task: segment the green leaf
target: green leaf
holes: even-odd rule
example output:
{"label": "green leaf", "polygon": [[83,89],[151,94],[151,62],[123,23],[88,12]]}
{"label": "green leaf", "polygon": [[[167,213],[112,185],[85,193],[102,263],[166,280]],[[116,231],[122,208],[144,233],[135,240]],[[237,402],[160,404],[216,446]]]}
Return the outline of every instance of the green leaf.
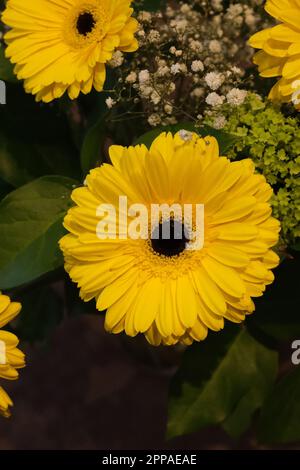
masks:
{"label": "green leaf", "polygon": [[215,129],[209,126],[197,127],[191,122],[184,122],[175,125],[163,126],[150,131],[144,134],[137,139],[134,144],[145,144],[149,149],[155,138],[156,138],[163,132],[170,132],[173,134],[183,129],[192,132],[196,133],[203,137],[207,136],[211,136],[215,137],[218,141],[220,148],[220,153],[223,154],[235,144],[238,138],[237,136],[229,134],[223,131]]}
{"label": "green leaf", "polygon": [[225,132],[225,131],[215,129],[212,127],[208,126],[204,126],[197,129],[198,134],[204,137],[208,135],[216,138],[219,144],[220,150],[220,154],[226,156],[226,152],[233,147],[240,138],[239,136]]}
{"label": "green leaf", "polygon": [[205,427],[223,423],[227,430],[236,435],[244,431],[254,410],[261,404],[262,400],[274,379],[277,365],[277,353],[267,348],[258,342],[245,331],[235,325],[229,324],[222,333],[212,333],[203,343],[196,343],[186,350],[182,364],[171,383],[169,402],[169,417],[167,433],[169,438],[193,432]]}
{"label": "green leaf", "polygon": [[105,127],[105,122],[102,117],[98,122],[91,127],[87,132],[84,139],[81,151],[81,165],[84,176],[89,172],[89,170],[98,166],[104,161],[104,154],[103,149],[104,141],[106,136]]}
{"label": "green leaf", "polygon": [[279,341],[284,341],[300,336],[300,327],[299,316],[300,308],[299,285],[300,257],[300,253],[295,253],[294,259],[285,259],[275,271],[275,279],[272,285],[268,286],[267,290],[262,297],[255,299],[256,310],[254,315],[249,316],[247,320],[247,324],[250,329],[254,328]]}
{"label": "green leaf", "polygon": [[58,295],[53,288],[46,286],[37,286],[32,288],[22,295],[18,295],[17,300],[22,303],[22,310],[20,314],[13,323],[13,330],[21,340],[30,342],[43,341],[51,335],[57,326],[62,321],[63,315],[63,304],[62,300]]}
{"label": "green leaf", "polygon": [[7,89],[7,104],[0,107],[0,178],[13,186],[18,187],[43,175],[54,174],[66,176],[78,179],[80,175],[79,156],[72,141],[66,117],[58,108],[57,103],[49,107],[35,102],[32,96],[26,95],[22,87],[17,85],[9,85]]}
{"label": "green leaf", "polygon": [[59,249],[58,242],[65,232],[62,223],[65,213],[71,205],[70,194],[72,190],[78,183],[72,179],[56,176],[48,176],[36,180],[12,192],[1,201],[0,206],[0,289],[10,289],[32,281],[44,274],[55,269],[63,264],[62,255]]}
{"label": "green leaf", "polygon": [[258,438],[260,442],[267,443],[288,443],[300,440],[300,402],[299,398],[300,394],[300,366],[282,378],[279,382],[265,402],[258,425]]}
{"label": "green leaf", "polygon": [[6,81],[9,82],[16,82],[18,81],[13,71],[14,66],[5,56],[5,48],[3,44],[0,44],[0,80]]}
{"label": "green leaf", "polygon": [[251,388],[241,399],[232,413],[222,424],[223,429],[233,438],[236,439],[240,437],[244,433],[245,433],[250,426],[254,412],[261,408],[269,392],[271,385],[275,380],[277,369],[275,360],[272,365],[269,361],[265,363],[265,371],[266,375],[265,377],[261,374],[257,374],[256,378],[253,382]]}

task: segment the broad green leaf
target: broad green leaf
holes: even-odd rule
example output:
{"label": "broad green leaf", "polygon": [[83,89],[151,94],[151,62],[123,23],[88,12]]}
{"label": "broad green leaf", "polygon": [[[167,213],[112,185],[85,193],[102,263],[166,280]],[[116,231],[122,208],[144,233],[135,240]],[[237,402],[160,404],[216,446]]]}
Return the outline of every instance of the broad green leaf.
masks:
{"label": "broad green leaf", "polygon": [[[193,432],[205,427],[223,423],[227,420],[227,430],[237,435],[244,431],[254,410],[260,405],[274,378],[277,365],[277,353],[265,347],[248,334],[246,330],[242,330],[235,325],[229,324],[222,333],[211,333],[204,342],[194,344],[185,352],[182,363],[171,384],[169,400],[169,416],[167,433],[169,438]],[[250,394],[259,395],[259,400],[253,398]],[[237,419],[241,419],[241,423],[236,424]]]}
{"label": "broad green leaf", "polygon": [[267,443],[288,443],[300,440],[300,367],[298,366],[284,377],[279,382],[265,401],[265,405],[262,410],[260,419],[258,423],[258,438],[260,442]]}
{"label": "broad green leaf", "polygon": [[16,188],[43,175],[54,174],[66,176],[73,178],[79,178],[80,174],[79,156],[71,140],[70,133],[66,117],[58,108],[58,103],[47,107],[34,101],[34,97],[27,95],[20,85],[9,85],[7,89],[7,104],[0,107],[0,178]]}
{"label": "broad green leaf", "polygon": [[274,383],[276,377],[277,367],[277,363],[273,359],[272,364],[269,360],[265,362],[265,377],[261,374],[257,374],[257,380],[254,379],[250,389],[241,399],[232,413],[222,424],[223,429],[233,438],[238,438],[247,431],[251,424],[254,412],[261,408],[270,390],[271,385]]}
{"label": "broad green leaf", "polygon": [[148,132],[144,134],[135,141],[135,145],[140,144],[145,144],[149,148],[156,137],[157,137],[163,132],[170,132],[173,134],[183,129],[192,132],[196,133],[203,137],[207,136],[211,136],[215,137],[218,141],[220,149],[220,154],[225,154],[228,149],[232,147],[239,137],[232,135],[220,130],[217,130],[209,126],[197,127],[191,122],[184,122],[175,125],[165,126],[157,128]]}
{"label": "broad green leaf", "polygon": [[281,341],[292,339],[300,335],[300,324],[299,317],[300,307],[299,284],[300,258],[300,253],[296,253],[292,259],[285,259],[274,272],[275,279],[272,285],[268,286],[266,291],[262,297],[255,299],[256,310],[254,315],[249,316],[247,323],[250,328],[254,328],[275,339]]}
{"label": "broad green leaf", "polygon": [[13,71],[14,65],[5,57],[5,53],[4,52],[5,48],[3,44],[0,43],[0,80],[6,81],[9,82],[16,82],[18,81]]}
{"label": "broad green leaf", "polygon": [[55,269],[63,264],[62,255],[59,250],[58,241],[65,232],[62,223],[65,213],[71,205],[70,194],[77,182],[68,178],[56,176],[45,176],[30,183],[12,192],[1,201],[0,206],[0,289],[10,289],[32,281],[44,274]]}
{"label": "broad green leaf", "polygon": [[104,161],[103,148],[104,141],[106,136],[104,119],[101,118],[98,122],[91,127],[87,132],[84,139],[81,151],[81,165],[84,176],[89,172],[89,170],[98,166]]}
{"label": "broad green leaf", "polygon": [[63,318],[63,304],[62,300],[52,287],[46,286],[32,286],[25,294],[18,295],[17,300],[22,303],[22,309],[20,314],[13,323],[13,330],[21,340],[31,342],[47,340],[52,333]]}

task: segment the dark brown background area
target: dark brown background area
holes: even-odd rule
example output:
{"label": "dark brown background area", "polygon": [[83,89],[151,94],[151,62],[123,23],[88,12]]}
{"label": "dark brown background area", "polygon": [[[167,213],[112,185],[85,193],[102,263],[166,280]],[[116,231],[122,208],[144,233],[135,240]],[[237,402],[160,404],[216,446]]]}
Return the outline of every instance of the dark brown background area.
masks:
{"label": "dark brown background area", "polygon": [[15,402],[12,418],[8,419],[0,418],[0,449],[98,449],[102,450],[129,449],[218,449],[257,448],[255,441],[250,433],[238,443],[231,440],[222,430],[214,428],[169,441],[164,438],[167,415],[167,396],[169,379],[175,371],[181,352],[168,347],[158,350],[147,345],[143,338],[130,339],[120,335],[116,336],[105,333],[103,326],[103,318],[100,314],[81,316],[64,321],[54,334],[48,346],[25,346],[27,358],[27,367],[20,371],[20,380],[12,382],[5,382],[5,387]]}

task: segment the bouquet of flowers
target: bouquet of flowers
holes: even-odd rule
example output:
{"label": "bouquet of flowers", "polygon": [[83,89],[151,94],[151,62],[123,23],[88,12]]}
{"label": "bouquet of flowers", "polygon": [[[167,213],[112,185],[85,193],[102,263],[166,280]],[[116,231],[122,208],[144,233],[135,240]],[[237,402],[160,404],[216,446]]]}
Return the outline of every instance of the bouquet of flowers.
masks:
{"label": "bouquet of flowers", "polygon": [[[24,355],[17,347],[20,339],[30,361],[32,347],[46,343],[69,317],[92,314],[103,319],[106,336],[125,345],[137,362],[149,355],[153,368],[167,372],[169,388],[166,436],[172,438],[213,426],[220,426],[232,439],[241,438],[249,428],[257,445],[285,444],[300,441],[300,410],[297,397],[300,392],[300,336],[299,303],[300,200],[300,0],[7,0],[1,2],[0,85],[0,329],[0,362],[0,379],[17,379],[17,370],[25,365]],[[0,386],[0,414],[9,417],[12,400]],[[166,360],[166,349],[172,358],[172,368]]]}

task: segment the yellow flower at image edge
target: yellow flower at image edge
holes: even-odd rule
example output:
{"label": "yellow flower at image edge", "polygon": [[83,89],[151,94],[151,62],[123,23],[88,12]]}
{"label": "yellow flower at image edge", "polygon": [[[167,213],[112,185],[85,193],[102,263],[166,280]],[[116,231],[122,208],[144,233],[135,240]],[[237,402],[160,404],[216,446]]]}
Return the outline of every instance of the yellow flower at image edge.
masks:
{"label": "yellow flower at image edge", "polygon": [[[24,355],[17,347],[19,342],[17,337],[11,333],[0,329],[0,374],[0,379],[14,380],[18,378],[18,373],[17,369],[21,368],[25,366]],[[0,293],[0,328],[4,326],[17,316],[21,309],[21,304],[15,302],[11,302],[9,297]],[[10,417],[10,408],[13,404],[10,398],[0,385],[0,414],[6,417]]]}
{"label": "yellow flower at image edge", "polygon": [[132,52],[138,48],[138,43],[134,36],[138,26],[137,22],[132,16],[131,0],[8,0],[2,16],[2,21],[11,28],[5,35],[5,40],[7,44],[6,55],[16,65],[14,70],[18,78],[25,80],[25,90],[35,95],[37,100],[47,102],[60,97],[67,91],[71,99],[76,98],[80,92],[86,94],[90,92],[93,86],[97,91],[102,91],[106,76],[105,64],[111,59],[115,51]]}
{"label": "yellow flower at image edge", "polygon": [[258,65],[261,77],[281,77],[272,89],[269,96],[273,101],[289,102],[293,102],[296,108],[300,110],[300,0],[268,0],[265,7],[266,11],[272,16],[282,23],[272,28],[266,29],[257,33],[251,37],[249,43],[253,48],[263,49],[254,55],[254,63]]}
{"label": "yellow flower at image edge", "polygon": [[[270,198],[273,192],[263,176],[254,173],[254,165],[250,159],[232,163],[226,157],[220,157],[217,141],[213,137],[200,138],[194,133],[187,140],[185,130],[174,135],[163,133],[152,143],[150,151],[143,145],[132,147],[110,146],[111,164],[105,164],[91,171],[86,180],[86,186],[73,190],[72,198],[76,205],[66,215],[64,224],[69,233],[61,239],[60,245],[65,257],[65,268],[73,281],[79,285],[81,298],[87,301],[95,297],[98,311],[106,310],[105,327],[109,332],[116,333],[124,331],[131,337],[143,332],[150,343],[170,345],[180,342],[187,344],[205,339],[208,329],[217,331],[223,328],[225,319],[239,323],[255,309],[251,297],[261,296],[267,284],[272,283],[274,276],[270,269],[278,265],[278,256],[270,249],[277,241],[280,228],[279,222],[271,216]],[[202,249],[189,250],[183,236],[180,241],[171,237],[167,240],[149,233],[147,239],[119,238],[124,234],[121,224],[114,239],[101,239],[106,232],[99,233],[97,210],[100,204],[112,204],[117,210],[117,220],[125,214],[118,214],[119,195],[127,195],[128,205],[139,203],[150,209],[152,204],[204,204],[204,243]]]}

